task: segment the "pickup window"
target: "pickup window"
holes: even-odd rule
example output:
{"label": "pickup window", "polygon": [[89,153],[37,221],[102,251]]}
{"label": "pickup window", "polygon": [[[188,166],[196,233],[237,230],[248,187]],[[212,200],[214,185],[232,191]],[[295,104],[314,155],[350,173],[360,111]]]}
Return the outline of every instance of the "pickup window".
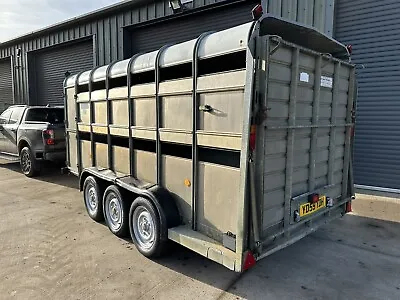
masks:
{"label": "pickup window", "polygon": [[47,122],[53,124],[63,124],[64,122],[64,110],[61,108],[32,108],[28,110],[27,115],[25,119],[26,122]]}
{"label": "pickup window", "polygon": [[9,122],[9,124],[15,124],[19,122],[21,117],[25,110],[25,107],[16,107],[12,108],[12,113]]}

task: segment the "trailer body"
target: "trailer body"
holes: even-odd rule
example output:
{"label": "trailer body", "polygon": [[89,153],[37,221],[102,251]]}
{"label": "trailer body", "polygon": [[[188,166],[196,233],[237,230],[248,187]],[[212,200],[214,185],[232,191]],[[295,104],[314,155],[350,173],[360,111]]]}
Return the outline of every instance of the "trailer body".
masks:
{"label": "trailer body", "polygon": [[81,177],[81,188],[87,175],[93,176],[106,184],[113,184],[137,197],[148,197],[159,211],[177,207],[179,219],[166,216],[167,232],[165,237],[189,248],[235,271],[241,272],[258,260],[297,241],[326,223],[348,212],[354,194],[352,176],[352,129],[354,125],[355,89],[355,68],[349,61],[346,47],[314,29],[273,17],[266,18],[216,33],[205,33],[197,39],[176,45],[167,45],[157,51],[137,55],[128,60],[120,61],[69,77],[64,84],[66,114],[67,164],[70,171]]}

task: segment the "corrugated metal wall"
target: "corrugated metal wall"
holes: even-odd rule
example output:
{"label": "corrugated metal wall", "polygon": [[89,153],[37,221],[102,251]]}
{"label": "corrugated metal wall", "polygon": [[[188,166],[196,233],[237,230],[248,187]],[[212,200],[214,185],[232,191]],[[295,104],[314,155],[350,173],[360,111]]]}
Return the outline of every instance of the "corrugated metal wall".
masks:
{"label": "corrugated metal wall", "polygon": [[[95,35],[97,51],[95,59],[98,65],[103,65],[124,58],[124,27],[153,21],[159,18],[171,17],[173,13],[167,0],[152,1],[134,0],[130,2],[121,4],[121,9],[114,9],[109,13],[98,13],[92,17],[87,17],[52,28],[48,28],[41,33],[33,34],[23,38],[7,43],[0,44],[0,58],[15,55],[18,49],[21,49],[21,57],[15,57],[15,64],[22,66],[15,70],[14,86],[16,103],[27,103],[29,98],[27,63],[27,53],[36,50],[81,38]],[[304,19],[311,21],[311,15],[314,24],[324,31],[327,20],[325,13],[333,14],[333,5],[330,12],[321,2],[328,3],[334,0],[270,0],[266,4],[271,12],[300,21]],[[191,9],[205,9],[220,5],[227,5],[239,2],[241,0],[194,0],[186,5]],[[304,2],[309,3],[303,7]],[[273,3],[282,3],[280,5]]]}
{"label": "corrugated metal wall", "polygon": [[0,60],[0,113],[1,113],[9,106],[13,104],[13,99],[12,78],[12,74],[11,69],[12,71],[11,62],[11,58],[5,58]]}
{"label": "corrugated metal wall", "polygon": [[355,183],[362,185],[400,189],[400,53],[400,0],[382,0],[378,1],[364,0],[351,1],[339,0],[337,4],[337,13],[335,29],[335,37],[345,43],[353,45],[353,60],[358,66],[358,78],[359,88],[355,146]]}
{"label": "corrugated metal wall", "polygon": [[187,41],[198,37],[203,33],[209,31],[217,31],[222,30],[252,21],[251,10],[256,5],[258,0],[248,0],[245,2],[230,6],[228,14],[224,7],[210,11],[206,11],[198,14],[186,16],[172,20],[156,23],[149,26],[137,26],[132,32],[126,34],[130,35],[132,46],[129,56],[141,52],[147,52],[158,49],[167,44],[172,44]]}
{"label": "corrugated metal wall", "polygon": [[93,54],[93,39],[82,41],[66,46],[58,46],[45,50],[33,52],[30,61],[29,67],[30,93],[31,98],[30,104],[45,105],[49,104],[54,105],[63,105],[63,84],[65,77],[65,73],[75,74],[93,68],[94,63]]}
{"label": "corrugated metal wall", "polygon": [[318,28],[321,31],[331,36],[333,32],[333,28],[334,6],[335,0],[264,0],[264,5],[267,9],[268,13],[292,20]]}

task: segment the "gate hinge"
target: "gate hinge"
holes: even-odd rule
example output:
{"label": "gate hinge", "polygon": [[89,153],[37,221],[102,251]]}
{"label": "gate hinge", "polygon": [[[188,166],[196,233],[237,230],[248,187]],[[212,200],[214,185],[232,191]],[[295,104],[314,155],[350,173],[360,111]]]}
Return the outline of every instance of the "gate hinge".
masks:
{"label": "gate hinge", "polygon": [[269,107],[261,107],[256,113],[254,120],[254,124],[257,125],[261,125],[267,118],[267,113],[272,109]]}

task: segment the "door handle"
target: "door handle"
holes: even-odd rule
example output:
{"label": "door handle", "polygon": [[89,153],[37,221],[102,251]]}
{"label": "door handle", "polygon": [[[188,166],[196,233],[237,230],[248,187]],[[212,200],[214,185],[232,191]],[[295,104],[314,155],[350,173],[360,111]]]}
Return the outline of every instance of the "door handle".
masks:
{"label": "door handle", "polygon": [[199,106],[199,110],[201,111],[208,112],[212,112],[213,110],[212,106],[208,105],[201,105],[203,106]]}

